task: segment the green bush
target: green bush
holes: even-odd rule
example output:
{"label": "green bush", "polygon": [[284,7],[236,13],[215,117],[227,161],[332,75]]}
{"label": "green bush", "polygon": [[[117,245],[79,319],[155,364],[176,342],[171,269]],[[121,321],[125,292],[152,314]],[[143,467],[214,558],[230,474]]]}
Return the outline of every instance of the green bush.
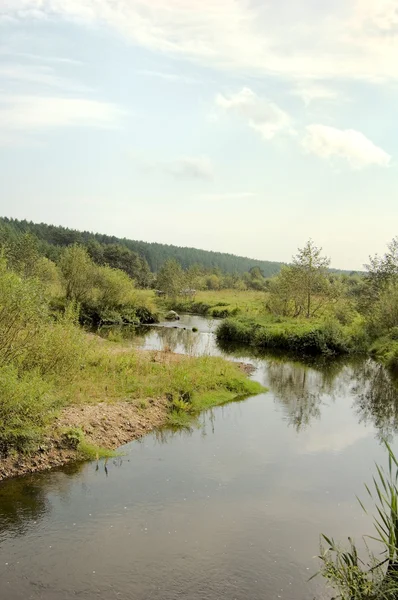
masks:
{"label": "green bush", "polygon": [[36,280],[23,278],[8,270],[6,261],[0,258],[0,365],[9,364],[16,360],[21,360],[35,348],[43,322],[48,318],[48,308],[43,288]]}
{"label": "green bush", "polygon": [[28,372],[21,375],[16,367],[8,365],[0,368],[0,454],[7,454],[10,450],[27,451],[38,444],[48,423],[50,422],[57,404],[52,395],[50,385],[43,380],[37,372]]}
{"label": "green bush", "polygon": [[43,323],[37,336],[35,345],[24,358],[22,365],[24,369],[35,369],[44,376],[51,377],[59,377],[73,379],[83,366],[88,349],[88,345],[84,333],[77,325],[77,315],[76,308],[70,305],[64,314]]}
{"label": "green bush", "polygon": [[343,327],[336,321],[331,319],[319,322],[303,321],[283,321],[279,323],[274,321],[263,324],[253,319],[235,318],[230,318],[223,321],[219,326],[216,333],[218,340],[249,344],[261,348],[276,348],[298,353],[313,354],[341,354],[351,352],[355,349],[353,344]]}

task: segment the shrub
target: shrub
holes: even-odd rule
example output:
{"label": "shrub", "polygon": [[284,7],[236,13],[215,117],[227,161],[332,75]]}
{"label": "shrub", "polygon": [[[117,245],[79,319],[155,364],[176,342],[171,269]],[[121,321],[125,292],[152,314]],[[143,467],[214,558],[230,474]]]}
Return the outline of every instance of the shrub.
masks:
{"label": "shrub", "polygon": [[7,454],[11,449],[19,451],[27,451],[38,444],[42,436],[46,426],[50,421],[57,403],[52,395],[50,386],[35,372],[30,372],[20,375],[16,367],[8,365],[0,368],[0,453]]}
{"label": "shrub", "polygon": [[72,378],[78,374],[83,365],[88,349],[88,343],[83,332],[77,325],[77,308],[70,304],[63,315],[59,315],[56,319],[46,321],[39,330],[35,345],[25,357],[22,364],[25,369],[35,369],[45,376],[67,377]]}
{"label": "shrub", "polygon": [[242,319],[231,318],[223,321],[219,326],[216,332],[218,340],[249,344],[262,348],[276,348],[299,353],[314,354],[336,354],[352,352],[354,348],[347,333],[337,321],[331,319],[313,323],[306,321],[294,321],[270,322],[266,324],[262,324],[252,319]]}
{"label": "shrub", "polygon": [[8,269],[5,259],[0,259],[0,365],[9,364],[16,360],[21,360],[28,353],[34,350],[43,324],[48,319],[48,309],[43,288],[36,280],[22,278]]}

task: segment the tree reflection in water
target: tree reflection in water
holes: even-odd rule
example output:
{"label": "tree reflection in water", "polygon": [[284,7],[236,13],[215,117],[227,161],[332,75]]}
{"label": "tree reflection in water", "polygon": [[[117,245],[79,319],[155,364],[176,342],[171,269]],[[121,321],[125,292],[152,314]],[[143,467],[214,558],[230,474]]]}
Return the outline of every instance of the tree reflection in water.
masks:
{"label": "tree reflection in water", "polygon": [[32,475],[16,478],[3,482],[0,486],[0,541],[3,533],[18,535],[24,534],[31,522],[39,521],[51,508],[48,498],[49,492],[55,492],[62,498],[68,498],[70,484],[83,467],[83,463],[74,463],[62,469],[40,474]]}
{"label": "tree reflection in water", "polygon": [[355,375],[355,379],[352,391],[355,397],[354,406],[358,415],[360,423],[371,424],[376,428],[378,437],[381,439],[391,439],[398,430],[398,378],[389,372],[386,368],[372,360],[368,359],[357,365],[354,371]]}
{"label": "tree reflection in water", "polygon": [[361,424],[373,425],[380,440],[391,439],[398,430],[398,378],[381,365],[370,359],[358,359],[350,360],[338,359],[319,361],[289,361],[269,357],[265,365],[265,377],[266,383],[276,398],[284,407],[287,421],[299,431],[310,425],[313,420],[320,418],[322,405],[326,402],[334,401],[337,396],[353,400],[353,406]]}
{"label": "tree reflection in water", "polygon": [[346,368],[344,361],[307,361],[303,362],[282,360],[277,358],[272,358],[267,360],[265,371],[266,382],[276,399],[284,408],[287,421],[298,431],[308,427],[314,419],[319,419],[321,415],[321,407],[323,402],[333,400],[337,393],[339,386],[335,386],[337,377],[343,373]]}

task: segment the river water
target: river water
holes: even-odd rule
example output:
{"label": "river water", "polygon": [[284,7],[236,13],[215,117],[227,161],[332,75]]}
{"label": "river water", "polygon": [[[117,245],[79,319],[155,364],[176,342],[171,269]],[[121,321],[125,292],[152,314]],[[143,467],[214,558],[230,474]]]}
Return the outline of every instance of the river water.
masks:
{"label": "river water", "polygon": [[357,539],[372,531],[370,519],[363,512],[354,496],[365,496],[363,482],[371,482],[375,461],[385,463],[387,457],[380,439],[387,434],[397,450],[393,437],[398,427],[398,389],[385,370],[370,360],[301,362],[294,358],[273,355],[251,356],[248,349],[220,349],[212,333],[217,323],[198,317],[186,316],[177,324],[149,328],[133,339],[131,345],[154,349],[170,347],[175,352],[220,354],[255,364],[253,377],[268,387],[269,392],[203,413],[200,428],[181,432],[160,431],[123,447],[123,456],[113,460],[81,464],[48,473],[20,478],[0,484],[0,600],[178,600],[266,600],[270,599],[307,600],[331,597],[321,579],[307,580],[318,568],[319,534],[323,532],[343,541],[349,534]]}

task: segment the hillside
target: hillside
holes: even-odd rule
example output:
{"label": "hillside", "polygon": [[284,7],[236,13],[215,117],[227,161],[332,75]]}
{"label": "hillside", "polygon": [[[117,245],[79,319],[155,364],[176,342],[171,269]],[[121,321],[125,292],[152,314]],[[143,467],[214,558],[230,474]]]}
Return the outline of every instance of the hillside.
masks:
{"label": "hillside", "polygon": [[208,269],[219,269],[225,273],[242,273],[247,272],[254,267],[260,267],[265,277],[269,277],[279,272],[283,263],[253,259],[226,253],[209,251],[193,248],[134,240],[85,231],[80,231],[59,226],[50,225],[42,223],[35,223],[24,220],[10,219],[3,217],[0,221],[0,228],[10,236],[28,232],[34,234],[47,248],[47,254],[54,256],[59,248],[78,243],[86,245],[91,242],[96,242],[102,245],[108,245],[115,244],[123,246],[136,253],[146,260],[152,272],[156,273],[167,259],[176,259],[185,270],[195,264],[199,264]]}

